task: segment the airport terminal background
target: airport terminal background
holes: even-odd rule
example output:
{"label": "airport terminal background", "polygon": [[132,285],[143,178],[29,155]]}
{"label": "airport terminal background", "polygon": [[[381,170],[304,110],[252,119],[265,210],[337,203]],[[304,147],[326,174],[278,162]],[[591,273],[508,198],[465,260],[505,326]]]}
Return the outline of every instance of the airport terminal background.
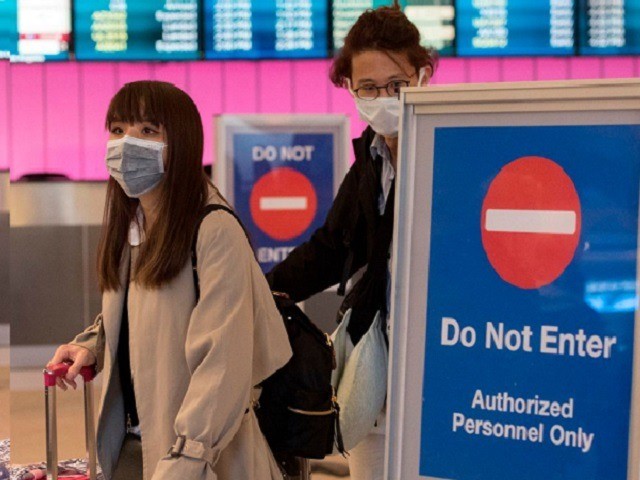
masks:
{"label": "airport terminal background", "polygon": [[[215,116],[229,114],[346,114],[350,120],[350,138],[358,137],[364,128],[349,92],[332,85],[328,79],[332,53],[352,21],[335,10],[338,6],[346,13],[386,3],[378,0],[360,1],[275,0],[270,2],[209,0],[202,2],[181,2],[198,7],[197,45],[180,54],[169,45],[165,50],[174,52],[168,57],[149,49],[130,55],[101,55],[71,36],[91,30],[77,11],[73,17],[63,11],[61,39],[58,55],[48,55],[43,63],[17,54],[12,61],[0,61],[0,171],[8,171],[19,195],[26,195],[31,187],[19,181],[28,175],[49,174],[66,176],[74,185],[89,187],[108,178],[104,165],[105,140],[104,113],[112,96],[126,82],[145,79],[168,81],[185,90],[195,100],[204,121],[205,139],[204,164],[214,165],[216,148],[214,129]],[[461,21],[475,26],[482,15],[471,8],[478,2],[466,0],[452,0],[401,1],[402,6],[418,22],[426,17],[420,7],[431,7],[430,14],[438,13],[436,35],[429,41],[443,53],[431,85],[471,83],[620,78],[640,78],[640,0],[625,0],[629,14],[625,40],[613,34],[621,20],[604,14],[594,20],[576,16],[571,46],[560,40],[552,50],[530,45],[522,50],[496,49],[501,39],[493,37],[492,48],[472,49],[475,32],[467,31]],[[215,27],[214,7],[223,9],[232,4],[249,10],[258,4],[289,5],[314,9],[311,36],[318,41],[307,49],[308,32],[285,54],[276,54],[271,45],[223,53],[212,44]],[[13,246],[22,245],[12,252],[11,271],[19,271],[26,260],[38,254],[26,247],[45,240],[57,246],[59,254],[48,266],[48,276],[58,277],[68,296],[77,292],[65,282],[78,271],[83,283],[83,297],[73,305],[80,312],[99,309],[99,297],[90,274],[100,225],[92,225],[54,226],[43,239],[42,231],[24,224],[11,232]],[[15,431],[17,461],[34,461],[38,452],[44,453],[42,436],[32,434],[44,426],[40,393],[33,387],[40,384],[40,373],[23,360],[31,356],[34,364],[48,359],[53,344],[66,338],[92,318],[74,314],[57,339],[41,331],[35,345],[26,340],[33,337],[31,323],[13,333],[17,341],[12,412],[21,419]],[[8,383],[8,319],[0,317],[0,405],[6,405]],[[598,13],[621,4],[617,1],[598,0],[548,1],[550,14],[554,6]],[[23,5],[68,5],[70,9],[82,5],[104,10],[127,1],[58,1],[23,2]],[[6,14],[18,0],[0,0],[0,33],[12,30],[17,42],[19,32],[14,18]],[[82,455],[81,425],[61,445],[62,455]],[[595,25],[609,19],[613,29],[602,30],[610,43],[598,46],[598,39],[585,36],[587,24]],[[72,422],[81,410],[81,399],[76,395],[64,408],[61,421]],[[39,301],[19,300],[33,308],[51,299],[55,292],[35,289],[40,295]],[[0,439],[8,436],[7,412],[0,408]],[[551,16],[536,24],[538,33],[550,33]],[[144,2],[152,13],[172,3],[168,1]],[[62,263],[75,254],[74,270],[60,271]],[[0,35],[0,51],[13,51],[17,46],[2,43],[10,37]],[[506,2],[514,12],[528,0]],[[430,32],[431,18],[420,27],[423,32]],[[8,233],[0,239],[0,247],[9,243]],[[9,263],[8,254],[0,259],[3,267]],[[4,224],[8,222],[8,213],[2,208]],[[55,310],[54,315],[65,316],[64,310]],[[244,34],[235,32],[241,44]],[[10,301],[0,296],[0,304]]]}
{"label": "airport terminal background", "polygon": [[[0,169],[10,169],[14,181],[29,173],[61,173],[74,180],[95,180],[108,178],[103,163],[105,133],[104,114],[109,100],[117,89],[126,82],[143,79],[169,80],[193,96],[203,118],[205,131],[205,165],[214,162],[213,120],[215,115],[247,113],[344,113],[350,116],[352,137],[358,136],[365,126],[358,118],[352,98],[346,90],[335,88],[328,80],[329,60],[267,60],[261,61],[217,61],[177,63],[128,62],[18,64],[0,63],[0,92],[4,98],[0,105]],[[543,58],[442,58],[432,84],[508,81],[554,80],[596,78],[635,78],[640,76],[640,57],[583,57]]]}
{"label": "airport terminal background", "polygon": [[[253,113],[348,113],[353,138],[364,129],[348,91],[335,88],[327,79],[332,53],[341,46],[342,39],[359,14],[367,8],[392,3],[381,0],[202,0],[176,1],[102,0],[54,0],[23,2],[0,0],[0,56],[11,56],[11,63],[0,61],[0,169],[9,169],[14,180],[31,173],[59,173],[75,180],[106,179],[102,161],[104,134],[103,113],[112,94],[124,83],[140,79],[166,80],[186,90],[195,100],[205,122],[205,165],[214,162],[213,117],[220,114]],[[442,58],[432,84],[640,77],[640,0],[571,0],[478,2],[469,0],[401,0],[400,5],[420,30],[425,45],[438,49]]]}

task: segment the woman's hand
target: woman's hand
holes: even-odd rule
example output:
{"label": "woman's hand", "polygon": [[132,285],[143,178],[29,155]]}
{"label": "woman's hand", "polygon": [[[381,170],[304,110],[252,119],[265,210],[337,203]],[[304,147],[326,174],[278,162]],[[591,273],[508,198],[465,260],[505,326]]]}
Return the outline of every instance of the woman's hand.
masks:
{"label": "woman's hand", "polygon": [[66,376],[56,378],[57,386],[64,390],[68,390],[67,384],[76,389],[77,385],[75,379],[83,367],[96,364],[96,357],[91,351],[86,348],[75,345],[67,344],[59,347],[51,361],[47,364],[47,368],[63,362],[70,362],[71,365]]}

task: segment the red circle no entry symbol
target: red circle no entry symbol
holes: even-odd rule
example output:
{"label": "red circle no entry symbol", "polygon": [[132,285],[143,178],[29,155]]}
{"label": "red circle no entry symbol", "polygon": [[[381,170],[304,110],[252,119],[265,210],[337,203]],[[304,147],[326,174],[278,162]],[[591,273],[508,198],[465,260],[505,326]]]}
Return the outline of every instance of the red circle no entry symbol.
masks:
{"label": "red circle no entry symbol", "polygon": [[558,164],[546,158],[531,156],[518,159],[506,165],[491,183],[482,207],[481,223],[482,243],[490,263],[503,280],[522,289],[536,289],[551,283],[561,275],[572,261],[580,238],[581,222],[580,200],[572,180]]}
{"label": "red circle no entry symbol", "polygon": [[250,210],[254,223],[267,235],[273,239],[281,241],[290,240],[302,234],[312,223],[317,211],[317,196],[314,186],[305,175],[293,169],[285,167],[276,169],[266,174],[257,181],[250,196]]}

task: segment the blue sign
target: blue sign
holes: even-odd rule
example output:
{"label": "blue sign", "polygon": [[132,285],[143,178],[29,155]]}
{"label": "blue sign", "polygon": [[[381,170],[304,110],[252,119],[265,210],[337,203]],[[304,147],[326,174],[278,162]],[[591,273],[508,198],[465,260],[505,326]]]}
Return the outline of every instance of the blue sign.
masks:
{"label": "blue sign", "polygon": [[253,59],[276,58],[326,58],[328,54],[329,31],[328,18],[328,3],[324,0],[306,0],[302,2],[267,0],[204,0],[205,20],[205,57],[209,59]]}
{"label": "blue sign", "polygon": [[514,0],[499,2],[477,2],[473,0],[457,0],[456,7],[457,50],[459,56],[495,56],[550,55],[573,55],[575,28],[574,22],[575,10],[574,0],[561,1],[551,0]]}
{"label": "blue sign", "polygon": [[[454,0],[399,0],[399,4],[408,18],[419,30],[421,37],[421,44],[426,47],[436,49],[440,56],[450,56],[454,55],[455,31],[454,21],[455,15]],[[345,38],[352,26],[366,10],[391,5],[388,0],[344,0],[332,2],[333,38],[333,50],[336,51],[343,47]]]}
{"label": "blue sign", "polygon": [[194,60],[200,58],[199,37],[199,2],[195,0],[188,0],[177,2],[165,0],[130,0],[124,1],[98,0],[83,0],[74,2],[74,31],[76,59],[81,60]]}
{"label": "blue sign", "polygon": [[233,138],[233,169],[234,207],[250,233],[257,258],[262,268],[266,272],[285,259],[294,248],[308,239],[315,230],[323,225],[334,198],[334,152],[334,136],[330,133],[302,133],[298,134],[282,133],[234,133]]}
{"label": "blue sign", "polygon": [[12,54],[17,53],[18,32],[17,27],[17,0],[0,0],[0,59],[7,58]]}
{"label": "blue sign", "polygon": [[[454,480],[627,480],[635,317],[638,306],[637,281],[640,162],[640,126],[597,126],[436,128],[435,139],[431,239],[426,315],[427,323],[419,475]],[[565,182],[555,200],[544,194],[545,209],[540,209],[509,186],[524,181],[543,191],[557,187],[559,177]],[[537,237],[552,242],[572,244],[557,256],[536,251]],[[542,177],[537,179],[515,168],[529,164],[540,170]],[[532,271],[550,272],[551,276],[539,284],[529,278]],[[494,238],[506,239],[514,247],[495,249]],[[508,196],[495,201],[501,181]]]}
{"label": "blue sign", "polygon": [[618,2],[597,2],[593,0],[580,0],[580,31],[579,54],[584,55],[635,55],[640,54],[640,0],[626,0]]}

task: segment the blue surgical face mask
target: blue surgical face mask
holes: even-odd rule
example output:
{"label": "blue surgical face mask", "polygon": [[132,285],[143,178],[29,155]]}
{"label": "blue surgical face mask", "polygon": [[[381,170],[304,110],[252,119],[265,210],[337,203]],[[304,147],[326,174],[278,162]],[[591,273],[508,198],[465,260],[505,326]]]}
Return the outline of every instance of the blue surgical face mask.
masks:
{"label": "blue surgical face mask", "polygon": [[120,139],[108,141],[105,161],[110,175],[119,183],[126,195],[132,198],[138,198],[154,189],[160,183],[164,176],[163,150],[165,143],[147,140],[127,136]]}

